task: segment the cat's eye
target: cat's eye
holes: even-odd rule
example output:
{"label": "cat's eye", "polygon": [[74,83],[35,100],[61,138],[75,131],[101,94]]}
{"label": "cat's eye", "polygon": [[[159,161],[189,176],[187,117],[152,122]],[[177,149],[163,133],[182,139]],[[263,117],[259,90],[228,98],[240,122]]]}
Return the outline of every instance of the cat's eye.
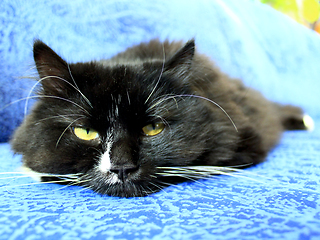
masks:
{"label": "cat's eye", "polygon": [[142,128],[143,131],[146,136],[154,136],[160,133],[164,130],[165,126],[164,123],[160,122],[155,122],[157,123],[152,123],[147,125]]}
{"label": "cat's eye", "polygon": [[73,130],[74,134],[80,139],[88,141],[96,139],[99,137],[99,134],[94,130],[90,128],[84,128],[78,127],[74,127]]}

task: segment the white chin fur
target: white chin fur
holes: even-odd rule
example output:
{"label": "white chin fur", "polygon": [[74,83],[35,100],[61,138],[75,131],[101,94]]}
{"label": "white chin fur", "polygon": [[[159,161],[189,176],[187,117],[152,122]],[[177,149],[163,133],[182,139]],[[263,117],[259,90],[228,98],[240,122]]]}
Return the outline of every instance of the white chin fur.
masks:
{"label": "white chin fur", "polygon": [[310,132],[314,130],[315,125],[313,119],[308,115],[304,115],[303,120],[305,126],[308,131],[310,131]]}

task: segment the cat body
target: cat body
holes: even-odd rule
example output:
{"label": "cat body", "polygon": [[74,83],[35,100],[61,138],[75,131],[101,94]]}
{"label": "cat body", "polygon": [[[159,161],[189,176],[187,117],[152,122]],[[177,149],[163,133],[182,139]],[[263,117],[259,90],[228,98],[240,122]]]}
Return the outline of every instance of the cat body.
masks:
{"label": "cat body", "polygon": [[[68,64],[46,45],[40,41],[34,43],[34,59],[40,76],[38,96],[39,100],[13,136],[11,142],[14,151],[23,155],[24,166],[39,174],[44,182],[54,180],[61,183],[82,185],[102,194],[124,197],[144,196],[159,190],[167,185],[189,179],[190,175],[185,174],[187,169],[198,169],[202,166],[225,167],[244,167],[256,164],[264,160],[269,150],[277,143],[282,132],[287,129],[305,129],[301,108],[280,105],[267,100],[258,92],[246,87],[238,80],[232,79],[220,72],[207,57],[198,53],[193,40],[185,43],[153,40],[130,48],[108,60],[83,63]],[[204,171],[209,175],[216,172]]]}

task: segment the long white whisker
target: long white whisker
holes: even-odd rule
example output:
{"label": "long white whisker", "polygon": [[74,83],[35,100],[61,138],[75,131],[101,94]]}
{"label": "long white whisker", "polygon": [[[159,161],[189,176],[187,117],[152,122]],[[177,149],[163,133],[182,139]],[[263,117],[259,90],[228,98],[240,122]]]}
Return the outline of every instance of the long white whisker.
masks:
{"label": "long white whisker", "polygon": [[72,125],[77,121],[84,118],[85,117],[81,117],[79,118],[78,118],[70,123],[64,130],[58,139],[56,143],[56,147],[57,147],[60,141],[64,134],[70,127]]}
{"label": "long white whisker", "polygon": [[261,183],[265,183],[264,182],[251,177],[244,176],[239,174],[234,174],[229,172],[221,171],[216,171],[218,175],[219,174],[229,176],[234,177],[246,179],[257,182]]}
{"label": "long white whisker", "polygon": [[[160,190],[163,190],[166,194],[167,192],[163,189],[165,188],[152,182],[149,182],[149,184],[153,185],[155,187]],[[156,190],[153,191],[152,189],[148,189],[151,191],[153,192],[152,193],[156,192]]]}
{"label": "long white whisker", "polygon": [[0,110],[2,110],[11,105],[24,100],[39,98],[50,98],[57,99],[61,100],[66,101],[73,104],[81,109],[89,115],[91,114],[84,108],[78,104],[68,99],[67,99],[60,97],[55,96],[41,95],[37,95],[35,96],[31,96],[19,99],[12,102],[6,105],[1,109]]}
{"label": "long white whisker", "polygon": [[150,107],[150,109],[151,109],[165,101],[171,99],[175,99],[177,97],[192,97],[197,98],[208,101],[209,102],[213,104],[219,108],[219,109],[223,111],[223,112],[228,118],[237,132],[238,132],[236,125],[230,116],[223,107],[222,108],[219,104],[212,100],[202,96],[197,95],[181,94],[182,95],[177,95],[165,97],[160,100]]}
{"label": "long white whisker", "polygon": [[[209,173],[217,170],[218,174],[222,174],[221,172],[229,173],[233,173],[233,176],[241,176],[240,174],[250,175],[250,176],[254,177],[258,177],[259,179],[263,178],[267,180],[270,180],[275,181],[275,179],[269,178],[265,176],[261,176],[260,174],[253,173],[253,172],[242,169],[238,169],[237,167],[242,167],[252,165],[250,164],[246,164],[242,165],[238,165],[233,167],[225,167],[207,166],[196,166],[186,167],[184,168],[190,169],[194,169],[198,171],[204,171]],[[254,178],[249,178],[252,179]]]}
{"label": "long white whisker", "polygon": [[161,71],[157,82],[153,89],[146,100],[145,102],[146,104],[155,91],[160,81],[164,71],[165,61],[165,52],[164,47],[162,44],[163,50],[163,61]]}
{"label": "long white whisker", "polygon": [[61,118],[67,119],[68,116],[84,116],[80,114],[68,114],[66,115],[61,115],[53,116],[45,118],[38,120],[35,122],[34,123],[40,122],[52,119]]}
{"label": "long white whisker", "polygon": [[[49,78],[56,78],[60,80],[65,82],[71,86],[80,93],[83,98],[84,98],[91,108],[92,108],[92,106],[90,102],[82,93],[79,89],[66,80],[60,77],[56,76],[47,76],[43,78],[42,78],[36,82],[30,90],[28,95],[26,99],[25,107],[24,112],[25,116],[27,115],[27,111],[28,101],[30,98],[32,93],[38,84],[45,80]],[[80,107],[83,109],[85,108]]]}
{"label": "long white whisker", "polygon": [[74,182],[69,184],[68,184],[59,188],[54,190],[55,191],[59,190],[59,191],[63,189],[71,186],[75,186],[85,182],[87,182],[91,180],[89,179],[85,180],[73,180],[70,182]]}
{"label": "long white whisker", "polygon": [[57,99],[61,100],[66,101],[73,104],[81,109],[89,115],[91,114],[84,108],[78,104],[68,99],[56,96],[38,95],[40,96],[36,96],[34,97],[41,98],[50,98]]}
{"label": "long white whisker", "polygon": [[[247,173],[247,171],[239,171],[239,169],[236,169],[228,167],[203,166],[193,166],[189,167],[158,167],[158,169],[160,169],[164,172],[158,173],[158,174],[162,176],[178,176],[188,178],[188,177],[197,178],[204,178],[209,177],[213,175],[225,175],[229,176],[242,178],[251,180],[256,182],[263,183],[263,182],[254,178],[246,176],[240,175],[239,172],[242,173]],[[183,176],[186,175],[187,177]]]}
{"label": "long white whisker", "polygon": [[74,84],[75,88],[79,90],[79,88],[76,82],[73,77],[72,73],[71,72],[70,66],[71,65],[67,64],[68,71],[71,78]]}
{"label": "long white whisker", "polygon": [[29,178],[31,176],[23,175],[21,176],[13,176],[0,178],[0,180],[13,179],[25,178]]}
{"label": "long white whisker", "polygon": [[[91,188],[93,187],[89,185],[81,185],[81,189],[77,192],[82,192],[83,191],[88,190],[95,191]],[[88,181],[90,181],[89,178]]]}
{"label": "long white whisker", "polygon": [[29,99],[36,98],[40,98],[37,96],[33,96],[31,97],[27,97],[18,99],[7,104],[3,107],[0,109],[0,111],[1,111],[10,106],[16,103]]}
{"label": "long white whisker", "polygon": [[23,172],[0,172],[0,175],[4,175],[15,174],[26,174]]}
{"label": "long white whisker", "polygon": [[161,174],[161,176],[172,177],[179,177],[184,178],[193,182],[199,183],[199,184],[203,185],[205,184],[201,182],[196,180],[197,179],[202,179],[205,177],[200,177],[196,175],[187,174],[184,172],[177,172],[173,173],[167,172],[169,173],[164,172],[166,173]]}
{"label": "long white whisker", "polygon": [[171,186],[176,185],[171,183],[160,181],[161,180],[157,180],[158,183],[164,185],[169,186]]}
{"label": "long white whisker", "polygon": [[[93,107],[91,103],[88,99],[80,90],[74,79],[72,74],[71,71],[69,64],[67,64],[68,70],[71,78],[75,86],[75,88],[81,95],[85,100],[92,109]],[[70,85],[74,87],[73,85],[68,82]]]}
{"label": "long white whisker", "polygon": [[1,186],[0,189],[5,188],[9,189],[8,188],[18,187],[25,186],[40,185],[50,183],[64,183],[70,181],[68,180],[57,180],[55,181],[39,182],[28,183],[24,184],[15,185],[7,186],[9,185]]}
{"label": "long white whisker", "polygon": [[[84,174],[80,173],[72,174],[60,174],[44,173],[35,172],[31,173],[35,176],[40,177],[55,177],[67,179],[72,179],[72,178],[76,179],[80,176]],[[8,177],[4,178],[0,178],[1,179],[14,178],[18,178],[31,177],[28,171],[22,170],[21,172],[0,172],[0,175],[16,175],[16,176],[13,176]],[[17,176],[17,175],[21,175],[19,176]],[[23,167],[21,168],[23,169]]]}

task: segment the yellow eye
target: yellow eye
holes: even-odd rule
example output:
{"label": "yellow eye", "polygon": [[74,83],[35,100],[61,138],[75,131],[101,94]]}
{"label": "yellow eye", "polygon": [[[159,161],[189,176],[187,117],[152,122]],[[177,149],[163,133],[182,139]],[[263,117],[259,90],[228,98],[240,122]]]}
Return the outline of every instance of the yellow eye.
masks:
{"label": "yellow eye", "polygon": [[164,123],[160,122],[155,123],[149,124],[142,128],[143,132],[147,135],[145,136],[154,136],[160,133],[164,130],[165,126]]}
{"label": "yellow eye", "polygon": [[98,138],[99,135],[98,134],[95,130],[88,128],[74,127],[73,130],[74,134],[79,138],[83,140],[89,141]]}

